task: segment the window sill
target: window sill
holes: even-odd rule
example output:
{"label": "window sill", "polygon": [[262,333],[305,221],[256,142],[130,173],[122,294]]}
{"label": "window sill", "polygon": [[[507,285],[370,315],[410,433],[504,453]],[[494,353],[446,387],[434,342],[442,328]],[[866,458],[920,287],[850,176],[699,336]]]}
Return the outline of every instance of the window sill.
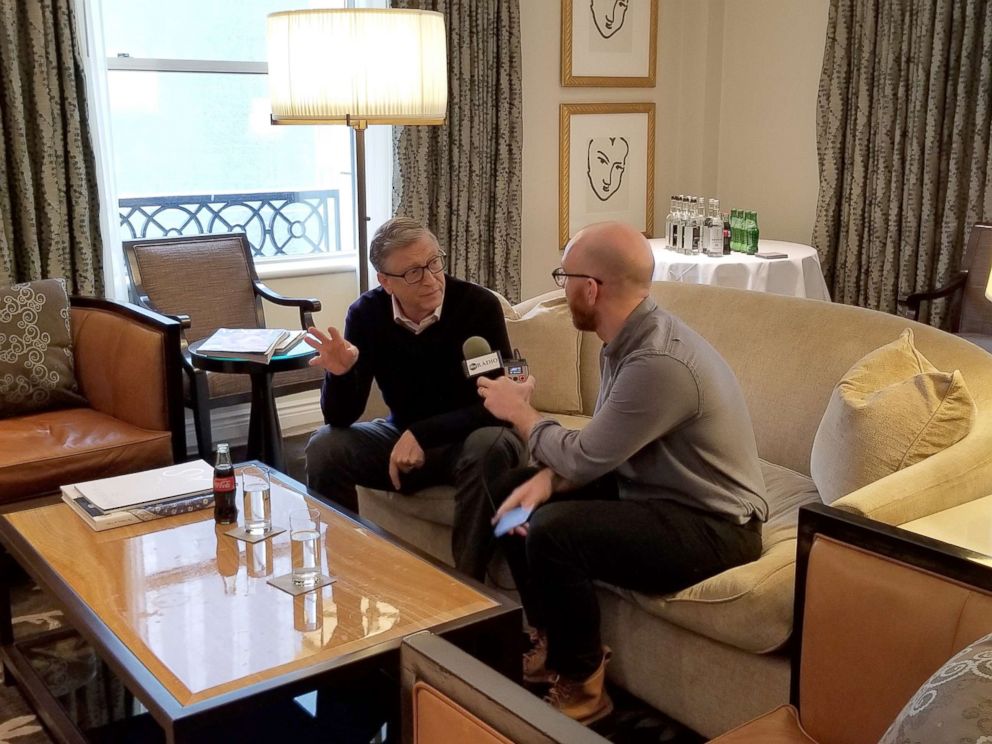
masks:
{"label": "window sill", "polygon": [[353,254],[348,255],[292,258],[284,258],[273,260],[261,260],[255,262],[256,272],[261,280],[271,279],[308,276],[325,274],[342,273],[355,273],[357,256]]}

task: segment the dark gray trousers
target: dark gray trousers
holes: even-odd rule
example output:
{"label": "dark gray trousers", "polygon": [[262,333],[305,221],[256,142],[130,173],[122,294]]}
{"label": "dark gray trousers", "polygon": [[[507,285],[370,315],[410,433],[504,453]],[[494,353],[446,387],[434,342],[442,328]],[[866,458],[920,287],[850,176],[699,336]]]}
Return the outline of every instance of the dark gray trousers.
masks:
{"label": "dark gray trousers", "polygon": [[[593,582],[598,580],[620,587],[651,594],[673,593],[736,565],[757,559],[761,553],[761,524],[756,520],[742,526],[709,512],[686,507],[669,500],[620,500],[614,476],[608,475],[578,489],[556,495],[531,515],[526,539],[510,534],[501,540],[530,624],[548,634],[547,668],[572,678],[585,679],[601,664],[600,612]],[[498,503],[538,470],[534,468],[521,468],[499,477],[490,487]]]}
{"label": "dark gray trousers", "polygon": [[[431,485],[453,485],[457,490],[452,537],[452,550],[456,567],[471,577],[483,580],[495,545],[491,521],[495,508],[486,483],[521,464],[525,447],[511,429],[493,426],[475,430],[462,442],[426,450],[424,467],[401,475],[401,493],[411,493]],[[308,483],[311,488],[327,498],[357,511],[356,485],[382,490],[394,490],[388,475],[389,456],[402,431],[382,418],[344,428],[321,427],[313,434],[306,448]]]}

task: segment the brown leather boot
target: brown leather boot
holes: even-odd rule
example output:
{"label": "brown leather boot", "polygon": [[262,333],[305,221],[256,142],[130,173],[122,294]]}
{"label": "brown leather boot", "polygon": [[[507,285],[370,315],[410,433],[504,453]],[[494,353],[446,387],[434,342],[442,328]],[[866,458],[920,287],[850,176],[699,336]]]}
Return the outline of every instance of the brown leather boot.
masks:
{"label": "brown leather boot", "polygon": [[523,678],[526,683],[539,684],[550,683],[555,675],[546,668],[547,653],[547,635],[541,631],[532,628],[529,632],[532,648],[523,655]]}
{"label": "brown leather boot", "polygon": [[588,725],[610,714],[613,710],[613,704],[605,689],[605,668],[613,653],[608,647],[604,647],[603,658],[599,667],[594,673],[584,680],[574,680],[557,675],[545,700],[560,711],[583,724]]}

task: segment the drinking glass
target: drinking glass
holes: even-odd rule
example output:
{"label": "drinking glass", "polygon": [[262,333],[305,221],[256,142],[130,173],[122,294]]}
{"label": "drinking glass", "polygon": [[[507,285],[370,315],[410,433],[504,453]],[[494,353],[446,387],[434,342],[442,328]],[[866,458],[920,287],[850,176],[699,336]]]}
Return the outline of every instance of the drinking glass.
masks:
{"label": "drinking glass", "polygon": [[255,465],[247,465],[240,473],[242,485],[244,509],[244,528],[247,533],[253,535],[260,535],[271,530],[271,502],[270,487],[271,477],[267,468]]}
{"label": "drinking glass", "polygon": [[321,573],[320,554],[320,514],[317,509],[308,508],[290,511],[289,516],[293,583],[298,586],[314,586],[318,581]]}

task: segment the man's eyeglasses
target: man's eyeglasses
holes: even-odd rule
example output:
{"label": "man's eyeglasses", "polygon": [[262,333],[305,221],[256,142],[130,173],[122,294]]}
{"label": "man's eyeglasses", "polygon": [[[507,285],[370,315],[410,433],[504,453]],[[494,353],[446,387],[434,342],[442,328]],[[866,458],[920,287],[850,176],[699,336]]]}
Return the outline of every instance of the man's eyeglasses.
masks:
{"label": "man's eyeglasses", "polygon": [[571,277],[576,278],[584,278],[593,280],[599,285],[603,284],[602,280],[596,277],[587,274],[567,273],[561,268],[557,268],[551,272],[551,276],[559,288],[564,288],[566,283],[567,278]]}
{"label": "man's eyeglasses", "polygon": [[429,270],[433,275],[442,272],[446,266],[446,257],[444,253],[440,253],[432,258],[426,265],[411,268],[400,274],[396,274],[383,271],[378,272],[384,275],[395,278],[403,278],[407,284],[415,285],[420,283],[423,279],[425,270]]}

